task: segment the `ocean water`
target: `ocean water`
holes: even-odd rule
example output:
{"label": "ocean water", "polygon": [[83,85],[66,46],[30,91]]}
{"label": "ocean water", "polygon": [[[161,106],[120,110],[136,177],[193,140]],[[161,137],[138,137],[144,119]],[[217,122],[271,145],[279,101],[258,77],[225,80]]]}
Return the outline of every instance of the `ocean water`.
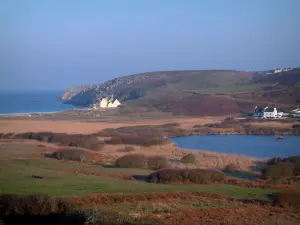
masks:
{"label": "ocean water", "polygon": [[300,156],[300,136],[284,136],[284,140],[276,140],[275,136],[240,135],[239,135],[205,135],[201,136],[193,136],[173,138],[170,140],[174,142],[180,147],[183,148],[198,150],[206,150],[215,152],[220,153],[231,153],[235,154],[251,156],[257,158],[284,157],[293,156]]}
{"label": "ocean water", "polygon": [[61,103],[57,100],[64,91],[36,91],[34,92],[0,92],[0,114],[24,113],[43,112],[54,112],[66,110],[70,109],[75,108],[75,106]]}

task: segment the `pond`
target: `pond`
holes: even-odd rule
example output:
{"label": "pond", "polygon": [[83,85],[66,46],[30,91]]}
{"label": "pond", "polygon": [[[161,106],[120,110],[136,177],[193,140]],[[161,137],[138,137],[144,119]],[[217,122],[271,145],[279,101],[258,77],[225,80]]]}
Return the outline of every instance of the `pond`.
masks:
{"label": "pond", "polygon": [[284,136],[284,139],[278,141],[275,136],[245,135],[202,135],[200,136],[194,136],[171,138],[170,140],[176,143],[179,147],[188,149],[199,150],[204,150],[211,151],[219,153],[227,153],[243,155],[259,158],[284,157],[300,155],[300,136]]}

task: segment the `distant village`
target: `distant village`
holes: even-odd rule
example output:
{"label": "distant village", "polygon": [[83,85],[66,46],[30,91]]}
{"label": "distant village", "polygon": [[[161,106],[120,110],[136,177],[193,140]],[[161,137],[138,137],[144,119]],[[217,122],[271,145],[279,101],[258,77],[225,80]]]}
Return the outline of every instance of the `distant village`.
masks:
{"label": "distant village", "polygon": [[265,74],[270,74],[268,75],[273,74],[284,72],[290,71],[296,68],[276,68],[275,70],[271,71],[270,71],[267,73]]}

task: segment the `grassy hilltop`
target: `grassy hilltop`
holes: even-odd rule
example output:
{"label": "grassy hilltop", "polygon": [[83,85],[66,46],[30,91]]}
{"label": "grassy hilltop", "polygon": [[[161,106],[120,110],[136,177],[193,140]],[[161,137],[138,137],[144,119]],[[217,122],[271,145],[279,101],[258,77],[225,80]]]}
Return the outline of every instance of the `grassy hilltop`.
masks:
{"label": "grassy hilltop", "polygon": [[89,85],[77,88],[70,89],[63,94],[60,99],[66,103],[71,103],[77,105],[88,105],[98,101],[104,96],[112,94],[122,102],[130,106],[144,107],[157,109],[161,111],[173,113],[175,115],[186,115],[190,116],[201,115],[221,115],[237,113],[252,110],[254,105],[276,105],[278,108],[287,109],[293,108],[300,99],[298,94],[300,90],[300,69],[275,74],[269,74],[265,72],[249,72],[226,70],[211,70],[203,71],[199,70],[191,71],[169,71],[153,72],[138,74],[117,78],[98,85]]}

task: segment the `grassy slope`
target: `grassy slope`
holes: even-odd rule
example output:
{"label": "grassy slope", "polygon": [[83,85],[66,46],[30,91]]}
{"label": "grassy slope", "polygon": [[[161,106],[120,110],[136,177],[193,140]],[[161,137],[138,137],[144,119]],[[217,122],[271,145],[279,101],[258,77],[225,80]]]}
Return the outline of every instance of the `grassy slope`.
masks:
{"label": "grassy slope", "polygon": [[[66,168],[83,169],[88,170],[92,172],[104,170],[112,170],[117,171],[120,169],[109,169],[94,165],[88,165],[71,163],[45,159],[9,159],[0,161],[0,194],[10,193],[19,194],[36,194],[63,195],[67,196],[72,195],[83,195],[97,193],[132,193],[153,192],[176,191],[198,191],[213,192],[231,196],[263,196],[273,191],[270,190],[256,189],[225,185],[216,186],[210,185],[175,185],[151,184],[144,182],[115,179],[105,176],[85,175],[73,173],[68,170],[61,170]],[[142,170],[130,170],[122,169],[122,173],[137,174],[142,174]],[[45,177],[42,180],[30,178],[33,175],[40,175]]]}

